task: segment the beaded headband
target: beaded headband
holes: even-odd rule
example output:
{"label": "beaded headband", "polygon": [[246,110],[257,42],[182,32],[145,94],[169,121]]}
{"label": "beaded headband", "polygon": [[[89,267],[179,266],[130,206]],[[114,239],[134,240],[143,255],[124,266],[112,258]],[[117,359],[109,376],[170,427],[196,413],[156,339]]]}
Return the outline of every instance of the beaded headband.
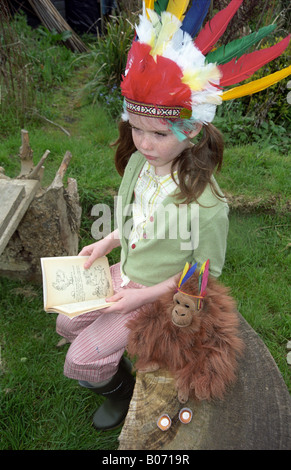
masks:
{"label": "beaded headband", "polygon": [[125,98],[126,107],[127,111],[133,114],[146,116],[151,117],[161,118],[174,120],[175,119],[189,119],[191,116],[191,111],[187,109],[180,106],[171,106],[151,105],[144,103],[142,103]]}
{"label": "beaded headband", "polygon": [[196,262],[192,267],[188,262],[186,263],[178,284],[177,291],[181,292],[181,293],[190,297],[197,298],[198,300],[197,304],[197,308],[200,309],[202,304],[202,301],[206,295],[206,289],[208,281],[209,271],[209,259],[203,263],[200,270],[198,279],[199,295],[195,295],[189,294],[183,291],[180,287],[195,273],[197,266]]}
{"label": "beaded headband", "polygon": [[183,291],[179,288],[176,290],[181,293],[190,297],[198,299],[202,299],[203,300],[205,296],[206,295],[201,296],[203,295],[195,295],[189,294]]}

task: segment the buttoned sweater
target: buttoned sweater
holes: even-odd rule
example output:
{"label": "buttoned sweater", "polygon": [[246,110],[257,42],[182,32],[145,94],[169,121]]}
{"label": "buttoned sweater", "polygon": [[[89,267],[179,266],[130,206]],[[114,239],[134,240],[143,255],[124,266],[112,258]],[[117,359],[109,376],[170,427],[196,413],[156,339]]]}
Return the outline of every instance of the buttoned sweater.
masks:
{"label": "buttoned sweater", "polygon": [[[180,202],[175,196],[179,192],[178,188],[164,199],[147,221],[143,236],[134,243],[128,243],[133,224],[133,214],[134,190],[137,180],[146,160],[139,152],[135,152],[131,157],[126,167],[118,193],[116,209],[116,219],[121,245],[121,270],[130,280],[146,286],[155,285],[182,271],[186,262],[193,263],[197,262],[199,267],[208,259],[211,276],[218,277],[221,273],[225,258],[228,228],[228,206],[225,198],[217,198],[209,184],[197,201],[187,205]],[[221,194],[220,189],[213,177],[213,182]]]}

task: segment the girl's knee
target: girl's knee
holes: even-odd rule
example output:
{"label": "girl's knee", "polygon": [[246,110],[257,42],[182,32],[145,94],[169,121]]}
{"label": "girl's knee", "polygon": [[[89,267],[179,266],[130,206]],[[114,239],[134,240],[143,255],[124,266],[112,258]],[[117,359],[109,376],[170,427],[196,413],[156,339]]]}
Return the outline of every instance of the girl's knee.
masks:
{"label": "girl's knee", "polygon": [[56,329],[57,333],[71,341],[72,341],[95,319],[90,317],[89,315],[85,316],[85,315],[75,317],[71,319],[65,316],[66,315],[59,314],[56,321]]}
{"label": "girl's knee", "polygon": [[84,355],[79,355],[74,353],[74,351],[69,349],[66,358],[64,366],[64,375],[71,378],[79,380],[85,380],[90,382],[95,383],[108,379],[115,375],[118,369],[118,361],[111,361],[111,358],[98,360],[97,359],[88,361],[88,358]]}
{"label": "girl's knee", "polygon": [[64,368],[65,375],[71,376],[77,374],[81,379],[84,373],[85,375],[92,370],[97,372],[99,368],[99,362],[96,356],[96,352],[89,349],[83,348],[81,349],[78,344],[78,339],[73,343],[72,343],[67,352]]}

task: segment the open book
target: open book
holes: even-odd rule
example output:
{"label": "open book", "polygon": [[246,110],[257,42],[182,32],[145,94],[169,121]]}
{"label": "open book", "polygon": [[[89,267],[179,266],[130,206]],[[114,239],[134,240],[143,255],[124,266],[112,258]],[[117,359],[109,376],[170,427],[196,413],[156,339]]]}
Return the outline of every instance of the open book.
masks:
{"label": "open book", "polygon": [[43,289],[44,311],[50,312],[60,313],[72,318],[87,312],[100,309],[105,307],[109,307],[112,303],[106,302],[106,298],[114,294],[108,260],[105,256],[95,260],[91,267],[87,269],[84,268],[84,263],[88,257],[84,256],[66,256],[64,257],[51,257],[41,258],[41,264],[43,280]]}

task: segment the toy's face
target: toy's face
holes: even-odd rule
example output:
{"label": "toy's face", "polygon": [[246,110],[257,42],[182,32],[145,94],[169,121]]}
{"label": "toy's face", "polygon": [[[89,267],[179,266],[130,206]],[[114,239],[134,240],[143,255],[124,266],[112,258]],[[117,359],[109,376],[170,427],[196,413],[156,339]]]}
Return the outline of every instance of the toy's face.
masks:
{"label": "toy's face", "polygon": [[197,310],[197,299],[194,299],[180,292],[178,292],[174,295],[173,300],[174,304],[172,312],[172,320],[175,325],[179,327],[185,327],[190,325],[193,321],[194,315]]}

